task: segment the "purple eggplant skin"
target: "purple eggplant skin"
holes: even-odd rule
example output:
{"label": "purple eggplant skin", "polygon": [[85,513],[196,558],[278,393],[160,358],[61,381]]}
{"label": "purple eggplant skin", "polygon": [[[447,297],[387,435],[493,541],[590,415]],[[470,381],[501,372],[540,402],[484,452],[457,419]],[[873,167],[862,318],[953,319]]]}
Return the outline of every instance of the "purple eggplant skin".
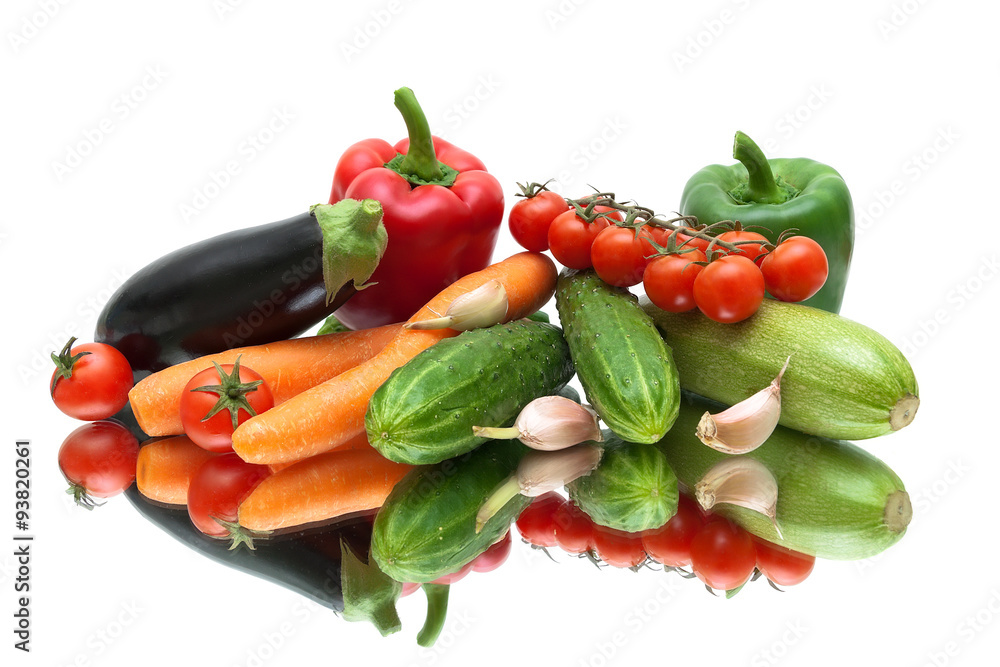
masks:
{"label": "purple eggplant skin", "polygon": [[110,344],[122,352],[132,367],[135,381],[172,365],[231,348],[262,344],[295,337],[330,315],[356,292],[350,281],[327,303],[322,264],[323,236],[313,214],[305,213],[284,220],[225,233],[173,251],[136,272],[113,294],[98,318],[94,341]]}

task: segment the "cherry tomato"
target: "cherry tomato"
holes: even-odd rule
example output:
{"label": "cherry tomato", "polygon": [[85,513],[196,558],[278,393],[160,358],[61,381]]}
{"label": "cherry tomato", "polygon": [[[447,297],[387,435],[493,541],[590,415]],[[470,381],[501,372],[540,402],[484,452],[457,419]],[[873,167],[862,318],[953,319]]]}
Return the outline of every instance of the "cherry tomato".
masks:
{"label": "cherry tomato", "polygon": [[[586,269],[591,267],[591,247],[597,235],[611,224],[608,217],[598,217],[593,223],[589,223],[576,215],[575,210],[571,209],[561,213],[553,219],[548,232],[548,244],[554,258],[566,267],[574,269]],[[622,219],[620,212],[598,205],[594,211],[607,212],[611,218]]]}
{"label": "cherry tomato", "polygon": [[521,536],[533,545],[544,547],[553,547],[557,546],[555,535],[555,519],[554,512],[565,500],[560,494],[551,491],[535,498],[521,514],[515,524]]}
{"label": "cherry tomato", "polygon": [[528,251],[541,252],[549,249],[548,234],[549,227],[556,216],[568,210],[568,205],[563,197],[552,191],[542,191],[532,197],[522,199],[513,205],[508,218],[509,229],[514,239]]}
{"label": "cherry tomato", "polygon": [[661,528],[645,531],[642,535],[643,548],[652,559],[669,567],[683,567],[691,564],[691,543],[695,535],[701,529],[705,522],[702,512],[694,500],[683,494],[679,497],[677,512]]}
{"label": "cherry tomato", "polygon": [[696,305],[710,319],[724,323],[732,323],[741,321],[755,314],[763,300],[765,288],[763,276],[760,269],[747,257],[740,255],[726,255],[711,262],[698,274],[693,285],[693,294]]}
{"label": "cherry tomato", "polygon": [[[682,246],[685,248],[695,247],[705,253],[711,241],[680,232],[678,232],[675,237],[675,241],[678,246],[684,245]],[[667,245],[665,240],[661,245]]]}
{"label": "cherry tomato", "polygon": [[512,546],[512,541],[510,531],[508,531],[501,540],[497,541],[484,552],[477,556],[472,562],[472,570],[481,573],[493,571],[502,565],[508,559]]}
{"label": "cherry tomato", "polygon": [[646,554],[643,548],[641,535],[622,531],[599,525],[593,525],[593,547],[599,558],[606,563],[612,566],[621,568],[636,567],[645,561]]}
{"label": "cherry tomato", "polygon": [[774,298],[782,301],[797,302],[805,300],[816,293],[825,283],[828,276],[828,261],[823,249],[815,240],[802,236],[793,236],[783,242],[764,258],[760,266],[767,290]]}
{"label": "cherry tomato", "polygon": [[758,260],[767,254],[764,244],[769,243],[768,239],[761,234],[755,232],[740,229],[720,233],[717,238],[721,241],[732,243],[752,241],[760,241],[760,243],[750,243],[738,246],[738,250],[730,254],[742,254],[759,265]]}
{"label": "cherry tomato", "polygon": [[654,254],[655,250],[649,241],[652,237],[652,233],[644,227],[637,231],[625,227],[609,226],[599,232],[594,239],[591,249],[591,261],[597,275],[608,284],[621,287],[630,287],[642,281],[644,271],[648,262],[648,257]]}
{"label": "cherry tomato", "polygon": [[107,498],[121,493],[131,485],[135,478],[139,447],[137,439],[126,427],[116,421],[95,421],[77,428],[63,442],[58,453],[58,465],[70,485],[70,491],[79,505],[92,509],[95,504],[91,497]]}
{"label": "cherry tomato", "polygon": [[555,538],[558,546],[568,553],[580,554],[590,550],[594,545],[594,526],[589,517],[570,500],[565,500],[554,511]]}
{"label": "cherry tomato", "polygon": [[271,392],[261,376],[250,368],[240,366],[238,358],[235,364],[217,365],[197,373],[186,385],[180,399],[180,416],[185,432],[190,439],[207,451],[224,452],[232,450],[232,434],[236,427],[251,417],[273,407],[274,403]]}
{"label": "cherry tomato", "polygon": [[736,524],[718,515],[712,517],[697,533],[691,541],[691,563],[693,571],[704,583],[716,590],[730,590],[739,586],[748,580],[756,567],[756,558],[753,540],[748,532]]}
{"label": "cherry tomato", "polygon": [[[187,507],[191,521],[199,531],[212,537],[221,538],[232,538],[237,542],[250,538],[239,532],[237,524],[239,506],[261,482],[271,474],[269,466],[244,462],[237,454],[231,452],[210,458],[200,466],[191,477],[188,488]],[[228,528],[222,521],[232,525]]]}
{"label": "cherry tomato", "polygon": [[756,553],[757,567],[761,573],[774,583],[778,585],[789,586],[798,584],[805,580],[813,570],[815,562],[814,556],[801,553],[753,536]]}
{"label": "cherry tomato", "polygon": [[430,583],[439,584],[443,584],[450,585],[462,579],[470,573],[473,569],[474,559],[463,565],[458,571],[444,575]]}
{"label": "cherry tomato", "polygon": [[704,253],[695,249],[682,254],[671,254],[654,257],[645,268],[642,280],[646,295],[652,303],[663,310],[671,312],[685,312],[696,307],[693,292],[693,283],[705,266],[692,263],[706,260]]}
{"label": "cherry tomato", "polygon": [[400,598],[405,597],[411,594],[420,588],[422,584],[410,582],[403,582],[402,585],[402,589],[400,594]]}
{"label": "cherry tomato", "polygon": [[72,347],[76,339],[72,337],[58,354],[51,355],[56,367],[50,382],[50,394],[55,404],[63,413],[80,420],[93,421],[111,417],[124,407],[128,400],[128,393],[133,385],[132,371],[126,358],[114,347],[101,343],[87,343]]}

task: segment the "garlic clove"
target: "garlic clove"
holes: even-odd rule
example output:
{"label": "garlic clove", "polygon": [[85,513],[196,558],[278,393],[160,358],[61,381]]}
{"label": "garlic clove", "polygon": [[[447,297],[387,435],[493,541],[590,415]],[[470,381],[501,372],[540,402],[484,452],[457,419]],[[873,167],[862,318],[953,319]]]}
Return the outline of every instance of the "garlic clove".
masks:
{"label": "garlic clove", "polygon": [[743,454],[755,449],[765,442],[777,426],[780,416],[781,401],[780,396],[780,383],[789,362],[789,357],[775,379],[767,387],[724,411],[714,415],[706,411],[696,428],[696,435],[703,443],[712,448],[728,454]]}
{"label": "garlic clove", "polygon": [[600,442],[603,438],[596,413],[591,409],[563,396],[545,396],[534,399],[523,408],[516,419],[514,426],[505,428],[473,426],[473,433],[478,436],[494,439],[509,439],[516,438],[529,447],[536,450],[549,451],[561,450],[586,441]]}
{"label": "garlic clove", "polygon": [[784,539],[776,521],[776,509],[778,497],[778,485],[773,473],[761,462],[747,457],[739,456],[721,460],[710,468],[695,485],[694,492],[696,500],[705,511],[709,511],[716,505],[724,503],[739,506],[762,514],[768,517],[774,526],[779,538]]}
{"label": "garlic clove", "polygon": [[479,287],[454,299],[443,316],[409,323],[404,326],[408,329],[423,330],[449,328],[461,331],[491,326],[505,321],[508,309],[508,298],[504,287],[497,279],[491,279]]}

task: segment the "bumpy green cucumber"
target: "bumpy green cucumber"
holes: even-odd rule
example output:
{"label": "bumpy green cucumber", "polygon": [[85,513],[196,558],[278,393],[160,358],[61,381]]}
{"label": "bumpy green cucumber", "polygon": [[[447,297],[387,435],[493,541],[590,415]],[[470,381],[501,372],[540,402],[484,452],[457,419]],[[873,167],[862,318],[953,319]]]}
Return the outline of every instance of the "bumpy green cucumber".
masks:
{"label": "bumpy green cucumber", "polygon": [[577,373],[588,400],[608,427],[627,442],[654,443],[668,430],[676,417],[679,401],[678,376],[671,352],[649,318],[637,305],[636,298],[626,290],[608,285],[591,270],[581,272],[567,269],[560,274],[557,284],[556,305]]}
{"label": "bumpy green cucumber", "polygon": [[781,424],[793,429],[830,438],[863,439],[890,433],[911,423],[919,404],[917,383],[908,360],[892,343],[871,329],[841,316],[811,307],[765,299],[756,315],[736,324],[718,324],[696,311],[676,314],[663,311],[643,299],[642,306],[656,324],[673,351],[682,389],[731,405],[745,399],[770,384],[790,354],[791,359],[781,383]]}
{"label": "bumpy green cucumber", "polygon": [[[910,499],[900,478],[883,462],[851,443],[812,436],[779,426],[765,443],[746,455],[763,463],[776,478],[778,489],[776,520],[784,538],[779,538],[770,520],[762,514],[730,505],[718,504],[711,510],[730,517],[752,533],[795,550],[830,559],[853,560],[874,556],[895,543],[902,537],[912,516]],[[691,490],[710,467],[728,456],[703,445],[695,434],[696,425],[705,411],[717,412],[721,406],[713,402],[686,397],[682,402],[678,419],[672,429],[658,445],[669,461],[683,489]]]}
{"label": "bumpy green cucumber", "polygon": [[472,426],[510,426],[522,408],[536,397],[555,393],[572,378],[573,368],[568,347],[559,328],[550,324],[526,320],[463,332],[455,337],[442,340],[395,371],[373,395],[366,416],[366,428],[370,443],[385,457],[395,461],[416,464],[434,463],[465,453],[484,443],[486,439],[473,435]]}
{"label": "bumpy green cucumber", "polygon": [[628,443],[611,434],[606,436],[604,452],[599,466],[588,475],[578,478],[566,486],[570,498],[597,524],[628,532],[634,532],[657,528],[665,524],[676,511],[678,500],[678,481],[664,454],[657,448],[644,444]]}
{"label": "bumpy green cucumber", "polygon": [[531,499],[519,494],[509,501],[476,533],[476,516],[481,506],[496,488],[516,471],[518,464],[528,449],[518,441],[489,441],[471,453],[430,466],[421,466],[410,471],[394,488],[377,514],[373,530],[371,552],[382,571],[398,581],[424,583],[456,571],[501,538]]}

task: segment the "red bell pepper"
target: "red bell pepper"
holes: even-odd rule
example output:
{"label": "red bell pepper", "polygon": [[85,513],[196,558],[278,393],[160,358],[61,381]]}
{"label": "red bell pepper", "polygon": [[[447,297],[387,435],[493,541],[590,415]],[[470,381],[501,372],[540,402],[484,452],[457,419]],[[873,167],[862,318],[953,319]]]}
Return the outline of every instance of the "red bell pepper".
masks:
{"label": "red bell pepper", "polygon": [[348,148],[337,164],[330,200],[331,204],[345,198],[376,199],[383,205],[383,223],[388,233],[388,247],[369,282],[376,283],[358,292],[336,312],[338,319],[353,330],[406,320],[436,294],[462,276],[489,266],[503,217],[504,205],[502,188],[478,158],[431,134],[428,122],[412,91],[405,87],[395,91],[395,105],[404,117],[409,135],[394,146],[380,139],[366,139]]}

